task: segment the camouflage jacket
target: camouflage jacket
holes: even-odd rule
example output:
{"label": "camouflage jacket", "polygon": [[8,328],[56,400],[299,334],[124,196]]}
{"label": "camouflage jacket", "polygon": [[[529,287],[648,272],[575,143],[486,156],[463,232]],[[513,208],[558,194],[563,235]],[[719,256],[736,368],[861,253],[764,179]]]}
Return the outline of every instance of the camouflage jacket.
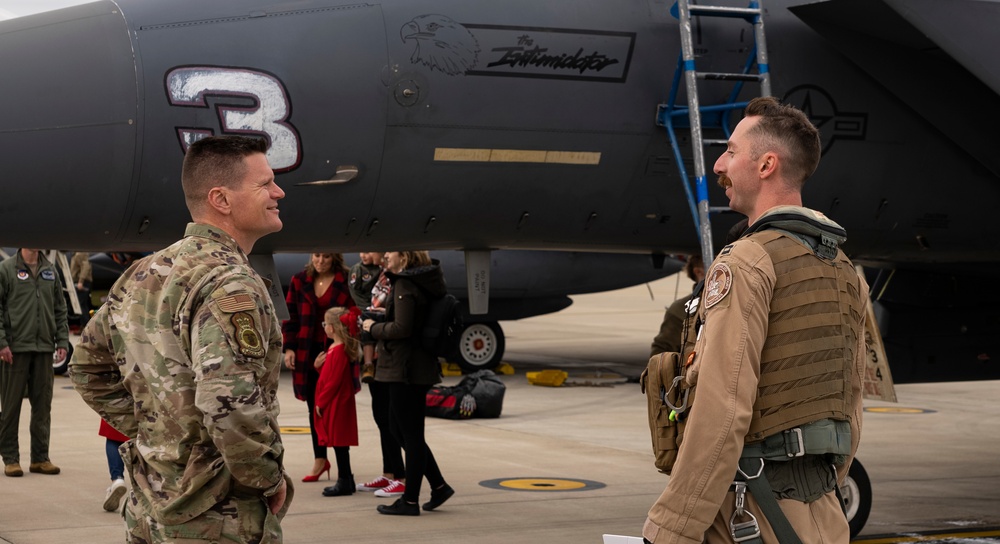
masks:
{"label": "camouflage jacket", "polygon": [[86,327],[70,365],[74,386],[86,402],[114,427],[131,438],[125,459],[141,508],[161,524],[183,524],[232,494],[268,496],[276,492],[283,476],[283,448],[277,422],[279,407],[277,393],[281,354],[280,325],[263,282],[233,239],[216,227],[190,223],[182,240],[133,264],[113,286],[107,300]]}

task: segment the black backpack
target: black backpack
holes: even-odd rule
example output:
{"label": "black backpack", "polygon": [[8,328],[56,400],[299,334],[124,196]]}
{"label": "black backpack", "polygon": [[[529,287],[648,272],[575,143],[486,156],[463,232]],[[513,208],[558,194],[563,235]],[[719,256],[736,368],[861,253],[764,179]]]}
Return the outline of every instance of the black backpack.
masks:
{"label": "black backpack", "polygon": [[426,316],[419,338],[421,345],[425,350],[438,357],[447,357],[453,344],[452,340],[463,329],[463,324],[460,303],[453,294],[446,294],[438,298],[429,297]]}

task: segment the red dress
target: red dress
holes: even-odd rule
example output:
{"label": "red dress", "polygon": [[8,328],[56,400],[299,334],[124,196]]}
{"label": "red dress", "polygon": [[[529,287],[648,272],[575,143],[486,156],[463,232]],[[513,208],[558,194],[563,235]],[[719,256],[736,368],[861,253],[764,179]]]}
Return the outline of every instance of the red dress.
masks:
{"label": "red dress", "polygon": [[352,369],[343,344],[337,344],[330,347],[327,353],[325,362],[321,368],[315,395],[316,406],[321,408],[322,415],[315,419],[315,424],[319,445],[329,447],[358,446],[358,429]]}

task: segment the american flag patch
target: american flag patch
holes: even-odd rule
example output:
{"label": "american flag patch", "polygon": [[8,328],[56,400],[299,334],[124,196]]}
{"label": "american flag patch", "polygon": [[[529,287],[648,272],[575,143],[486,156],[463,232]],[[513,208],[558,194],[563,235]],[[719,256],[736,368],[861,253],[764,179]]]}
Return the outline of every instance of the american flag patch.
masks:
{"label": "american flag patch", "polygon": [[244,293],[224,297],[218,300],[218,306],[220,310],[226,313],[234,313],[242,311],[251,311],[257,309],[256,303],[250,295]]}

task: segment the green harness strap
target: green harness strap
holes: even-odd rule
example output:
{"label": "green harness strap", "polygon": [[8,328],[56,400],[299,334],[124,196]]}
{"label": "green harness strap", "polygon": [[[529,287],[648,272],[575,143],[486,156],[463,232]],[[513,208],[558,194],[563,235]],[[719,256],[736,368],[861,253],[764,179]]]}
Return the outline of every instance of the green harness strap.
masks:
{"label": "green harness strap", "polygon": [[[745,542],[749,544],[763,544],[757,520],[747,511],[741,512],[744,501],[740,495],[747,490],[753,495],[763,514],[771,526],[780,544],[802,544],[800,539],[779,506],[763,470],[764,462],[761,449],[758,445],[746,446],[739,462],[739,466],[734,484],[737,489],[737,508],[730,521],[731,534],[736,542]],[[749,516],[752,521],[736,524],[736,519],[744,514]],[[741,493],[741,486],[745,486],[745,490]]]}
{"label": "green harness strap", "polygon": [[[850,453],[850,422],[824,419],[776,434],[760,442],[744,446],[734,481],[736,496],[736,509],[730,520],[730,531],[736,543],[762,544],[758,522],[750,512],[745,510],[745,492],[750,491],[772,528],[780,544],[802,544],[800,540],[778,504],[764,471],[764,463],[768,460],[779,461],[807,455],[832,455],[834,459],[842,458]],[[843,508],[843,501],[835,484],[834,488]],[[749,521],[736,523],[738,518],[749,518]]]}

